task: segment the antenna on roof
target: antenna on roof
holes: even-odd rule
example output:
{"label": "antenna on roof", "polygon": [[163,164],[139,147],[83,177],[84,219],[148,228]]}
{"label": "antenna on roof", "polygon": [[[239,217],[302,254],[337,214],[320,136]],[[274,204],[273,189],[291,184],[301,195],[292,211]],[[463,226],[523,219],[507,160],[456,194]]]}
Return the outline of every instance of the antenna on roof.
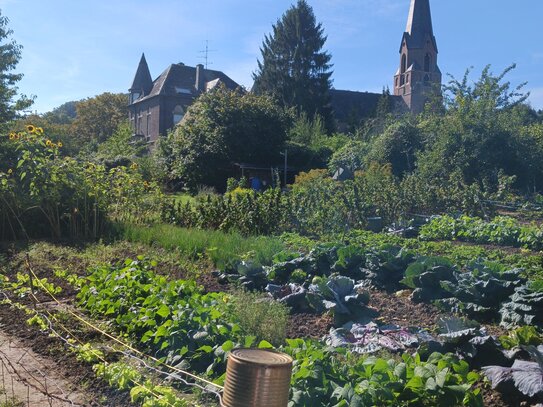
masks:
{"label": "antenna on roof", "polygon": [[210,52],[214,52],[218,51],[216,50],[209,49],[209,42],[207,39],[206,42],[205,49],[200,51],[199,50],[199,54],[205,54],[198,57],[201,59],[204,59],[205,61],[205,69],[208,69],[208,66],[214,64],[211,62],[209,62],[209,54]]}

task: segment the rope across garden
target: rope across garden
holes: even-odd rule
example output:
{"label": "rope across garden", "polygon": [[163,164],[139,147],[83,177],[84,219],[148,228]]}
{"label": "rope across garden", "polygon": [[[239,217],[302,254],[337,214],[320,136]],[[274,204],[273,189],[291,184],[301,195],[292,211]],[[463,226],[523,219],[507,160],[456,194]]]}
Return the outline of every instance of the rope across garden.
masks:
{"label": "rope across garden", "polygon": [[[174,379],[182,381],[185,385],[198,388],[205,392],[216,395],[222,403],[222,397],[220,393],[224,390],[224,387],[184,370],[166,363],[133,347],[111,334],[105,331],[75,312],[69,308],[65,308],[67,312],[79,321],[93,330],[105,337],[120,345],[137,356],[132,355],[127,352],[121,352],[126,356],[137,360],[147,368],[171,378],[172,374],[150,366],[145,360],[149,360],[170,370],[175,373]],[[37,281],[43,291],[59,306],[64,305],[56,297],[42,282],[33,269],[28,254],[26,258],[26,263],[30,276]],[[55,316],[45,309],[50,318],[46,318],[52,329],[52,319],[56,320],[57,324],[69,335],[81,345],[84,343],[69,331],[70,330],[60,323]],[[181,376],[184,376],[197,382],[204,383],[206,386],[184,380]],[[31,294],[36,305],[40,305],[41,303],[31,290]],[[72,346],[68,340],[53,330],[64,342]],[[95,352],[97,357],[103,362],[108,363]],[[134,382],[137,386],[143,384]],[[113,351],[119,351],[112,348]],[[160,397],[160,395],[155,396]]]}

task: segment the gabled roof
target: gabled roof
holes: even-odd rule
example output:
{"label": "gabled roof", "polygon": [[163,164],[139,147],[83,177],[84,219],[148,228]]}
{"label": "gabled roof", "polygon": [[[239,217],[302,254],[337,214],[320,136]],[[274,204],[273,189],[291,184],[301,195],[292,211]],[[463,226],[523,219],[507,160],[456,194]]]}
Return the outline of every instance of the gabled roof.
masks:
{"label": "gabled roof", "polygon": [[153,83],[151,75],[144,54],[142,54],[135,76],[132,84],[129,90],[130,92],[135,91],[140,91],[145,95],[149,93],[153,87]]}
{"label": "gabled roof", "polygon": [[150,93],[141,98],[137,102],[156,96],[177,96],[181,94],[185,94],[195,96],[216,86],[218,82],[222,83],[228,88],[234,90],[241,86],[238,84],[221,71],[209,70],[202,67],[200,68],[203,75],[203,81],[204,85],[203,89],[196,89],[196,77],[197,67],[191,67],[180,63],[170,65],[153,83]]}
{"label": "gabled roof", "polygon": [[423,48],[427,40],[432,41],[437,51],[437,46],[433,32],[432,20],[429,0],[411,0],[410,9],[405,32],[402,41],[402,45],[404,37],[409,48]]}

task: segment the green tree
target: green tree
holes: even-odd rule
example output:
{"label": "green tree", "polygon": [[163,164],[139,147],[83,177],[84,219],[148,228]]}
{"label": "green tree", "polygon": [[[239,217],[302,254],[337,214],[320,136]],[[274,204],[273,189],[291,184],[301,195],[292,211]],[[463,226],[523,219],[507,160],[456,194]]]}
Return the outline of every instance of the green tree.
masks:
{"label": "green tree", "polygon": [[142,156],[146,150],[145,142],[142,140],[135,140],[132,138],[133,134],[133,130],[127,119],[119,124],[115,132],[105,141],[98,146],[98,157],[107,160],[114,160],[123,157],[131,160],[136,157]]}
{"label": "green tree", "polygon": [[416,154],[422,147],[422,142],[420,132],[415,123],[407,120],[398,121],[388,126],[382,134],[373,139],[367,156],[365,160],[367,164],[374,162],[381,164],[391,164],[394,175],[401,176],[406,173],[412,172],[415,168]]}
{"label": "green tree", "polygon": [[2,15],[0,9],[0,125],[16,118],[21,111],[28,108],[32,105],[33,100],[21,94],[17,99],[18,88],[14,85],[22,79],[23,74],[12,72],[16,67],[21,57],[22,46],[17,44],[11,37],[13,31],[7,27],[9,20],[7,17]]}
{"label": "green tree", "polygon": [[55,108],[51,111],[44,114],[43,118],[47,120],[51,123],[58,124],[72,124],[78,114],[76,108],[78,101],[69,101]]}
{"label": "green tree", "polygon": [[286,11],[273,27],[273,33],[266,36],[261,48],[262,60],[258,60],[258,70],[253,75],[254,82],[253,91],[258,94],[271,94],[279,100],[282,106],[289,107],[295,107],[299,113],[304,112],[309,117],[313,117],[317,114],[324,118],[328,131],[333,128],[332,113],[330,104],[331,72],[331,55],[322,50],[326,40],[321,23],[317,23],[312,9],[305,0],[298,0],[297,4]]}
{"label": "green tree", "polygon": [[509,82],[504,82],[504,76],[513,69],[514,64],[498,75],[492,75],[489,66],[485,68],[477,81],[470,83],[468,70],[461,82],[453,78],[446,87],[445,100],[446,113],[442,115],[428,113],[420,124],[426,134],[425,141],[426,149],[418,158],[418,173],[429,182],[439,182],[450,178],[453,173],[458,181],[468,185],[476,183],[491,191],[497,188],[502,176],[517,176],[517,187],[525,188],[532,183],[534,167],[531,163],[542,158],[534,156],[536,141],[523,129],[533,121],[523,103],[528,96],[522,93],[523,84],[513,88]]}
{"label": "green tree", "polygon": [[184,186],[193,191],[201,184],[213,186],[221,190],[225,188],[233,163],[245,162],[263,166],[275,165],[281,158],[279,154],[283,147],[290,122],[289,116],[269,97],[229,90],[221,86],[215,91],[202,95],[189,109],[184,119],[169,139],[171,158],[163,161],[171,163],[173,177],[181,180]]}
{"label": "green tree", "polygon": [[88,98],[77,103],[76,108],[77,115],[73,125],[73,133],[75,137],[85,143],[99,144],[114,134],[120,123],[124,122],[129,114],[127,109],[128,99],[125,94],[115,94],[107,92],[92,98]]}
{"label": "green tree", "polygon": [[347,169],[352,172],[363,169],[366,156],[369,148],[366,142],[359,140],[352,140],[348,142],[341,148],[334,153],[330,160],[329,165],[331,172],[334,172],[340,168]]}

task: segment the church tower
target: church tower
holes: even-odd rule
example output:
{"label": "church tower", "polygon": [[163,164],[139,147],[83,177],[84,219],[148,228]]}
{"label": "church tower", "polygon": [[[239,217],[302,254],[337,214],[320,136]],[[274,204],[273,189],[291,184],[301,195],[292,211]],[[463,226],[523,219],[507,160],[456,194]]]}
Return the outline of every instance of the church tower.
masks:
{"label": "church tower", "polygon": [[394,78],[394,95],[401,96],[412,113],[421,113],[428,99],[433,95],[440,94],[442,75],[437,63],[438,50],[436,40],[433,31],[429,0],[411,0],[410,9],[406,29],[403,35],[400,50],[400,66]]}

